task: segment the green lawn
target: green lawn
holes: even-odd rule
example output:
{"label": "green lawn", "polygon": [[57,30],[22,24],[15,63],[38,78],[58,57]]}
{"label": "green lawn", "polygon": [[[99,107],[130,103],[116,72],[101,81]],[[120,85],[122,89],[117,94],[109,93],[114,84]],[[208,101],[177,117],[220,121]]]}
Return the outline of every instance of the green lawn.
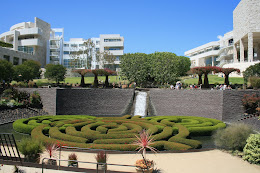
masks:
{"label": "green lawn", "polygon": [[[210,75],[208,76],[209,80],[209,83],[212,84],[216,83],[223,84],[224,84],[224,77],[219,77],[216,75]],[[198,82],[198,78],[183,77],[182,79],[182,83],[189,84],[197,84]],[[230,77],[229,80],[232,84],[242,84],[244,83],[244,79],[241,77]],[[203,79],[204,81],[204,76]]]}
{"label": "green lawn", "polygon": [[[80,84],[81,78],[79,77],[67,77],[69,78],[65,78],[65,84],[66,83],[75,84]],[[122,80],[120,76],[120,80],[119,81],[119,76],[109,76],[110,82],[111,83],[115,82],[116,83],[122,82],[120,83],[124,84],[125,82],[125,84],[129,82],[126,80]],[[46,79],[36,79],[33,81],[37,83],[37,86],[40,82],[41,84],[43,83],[47,83],[45,84],[51,83],[55,83],[55,81],[53,81]],[[88,84],[92,84],[94,81],[94,77],[85,77],[85,83]],[[98,79],[99,80],[104,83],[105,81],[105,76],[99,76]],[[62,82],[60,83],[64,83],[64,81]]]}

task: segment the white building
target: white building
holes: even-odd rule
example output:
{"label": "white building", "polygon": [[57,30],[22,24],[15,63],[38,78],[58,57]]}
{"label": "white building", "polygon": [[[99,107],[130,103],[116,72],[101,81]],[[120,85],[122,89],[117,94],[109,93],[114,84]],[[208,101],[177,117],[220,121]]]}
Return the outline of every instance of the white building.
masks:
{"label": "white building", "polygon": [[0,59],[5,59],[11,62],[16,65],[20,64],[24,61],[29,60],[27,59],[35,60],[41,63],[42,67],[46,65],[46,57],[47,43],[50,37],[50,33],[51,29],[49,24],[36,17],[35,18],[34,24],[33,22],[24,22],[13,25],[10,29],[11,30],[1,34],[0,35],[0,40],[4,42],[13,44],[13,48],[0,48]]}
{"label": "white building", "polygon": [[[105,68],[109,68],[114,70],[118,70],[120,62],[120,58],[124,53],[124,38],[118,34],[101,34],[99,38],[90,38],[91,44],[85,44],[89,41],[88,40],[81,38],[71,38],[70,41],[64,41],[63,48],[63,54],[64,66],[68,68],[88,68],[94,69]],[[114,56],[115,57],[115,61],[113,63],[109,63],[100,61],[98,61],[96,55],[97,52],[101,52],[101,56],[103,52],[109,52],[109,54]],[[82,53],[78,55],[74,52],[78,52],[79,51]],[[86,64],[91,64],[90,68],[89,66]]]}
{"label": "white building", "polygon": [[233,31],[226,33],[223,37],[219,35],[219,40],[217,41],[208,43],[193,49],[185,52],[185,55],[190,57],[191,61],[192,67],[199,66],[216,65],[225,68],[237,68],[243,71],[250,66],[260,62],[260,0],[242,0],[241,1],[236,8],[233,13]]}

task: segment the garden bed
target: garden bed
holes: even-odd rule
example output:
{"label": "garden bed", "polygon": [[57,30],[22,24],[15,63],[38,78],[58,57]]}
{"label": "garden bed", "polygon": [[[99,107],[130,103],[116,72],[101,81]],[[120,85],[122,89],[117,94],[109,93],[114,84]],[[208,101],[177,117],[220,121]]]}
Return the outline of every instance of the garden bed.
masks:
{"label": "garden bed", "polygon": [[23,133],[31,134],[32,138],[37,139],[45,143],[56,143],[60,145],[74,147],[125,151],[134,151],[137,147],[131,144],[136,140],[136,135],[143,129],[148,129],[152,135],[154,142],[152,146],[159,150],[184,150],[197,149],[202,147],[202,143],[197,140],[189,139],[195,136],[210,136],[216,129],[223,128],[226,126],[223,122],[218,120],[200,117],[182,116],[160,116],[141,118],[138,116],[132,117],[129,115],[122,117],[103,117],[99,118],[90,116],[69,116],[64,115],[62,116],[42,116],[25,119],[21,119],[14,122],[13,126],[16,131]]}

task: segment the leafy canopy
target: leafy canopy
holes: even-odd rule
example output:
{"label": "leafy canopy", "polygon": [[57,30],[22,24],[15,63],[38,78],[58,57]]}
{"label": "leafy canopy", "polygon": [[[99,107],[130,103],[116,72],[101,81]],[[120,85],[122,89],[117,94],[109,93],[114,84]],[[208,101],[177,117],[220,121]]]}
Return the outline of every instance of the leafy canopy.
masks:
{"label": "leafy canopy", "polygon": [[56,65],[52,64],[47,64],[45,68],[46,68],[45,77],[49,79],[54,80],[57,82],[55,83],[59,83],[59,82],[64,80],[65,79],[66,69],[63,65],[58,65],[60,64]]}
{"label": "leafy canopy", "polygon": [[190,68],[190,62],[189,58],[181,56],[177,56],[176,54],[169,52],[156,52],[152,54],[138,53],[128,54],[122,55],[120,67],[122,75],[126,77],[130,81],[135,81],[139,85],[144,86],[151,85],[155,85],[167,83],[173,83],[177,81],[180,76],[184,76]]}

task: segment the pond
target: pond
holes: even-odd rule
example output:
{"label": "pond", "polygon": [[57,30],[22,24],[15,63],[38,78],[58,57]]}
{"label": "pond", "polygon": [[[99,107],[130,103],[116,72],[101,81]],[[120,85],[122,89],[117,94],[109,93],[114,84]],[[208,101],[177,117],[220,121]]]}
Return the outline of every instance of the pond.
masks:
{"label": "pond", "polygon": [[16,142],[19,141],[24,137],[30,137],[30,135],[26,134],[19,133],[14,131],[12,124],[14,123],[8,123],[6,124],[0,125],[0,133],[12,133],[14,135]]}

